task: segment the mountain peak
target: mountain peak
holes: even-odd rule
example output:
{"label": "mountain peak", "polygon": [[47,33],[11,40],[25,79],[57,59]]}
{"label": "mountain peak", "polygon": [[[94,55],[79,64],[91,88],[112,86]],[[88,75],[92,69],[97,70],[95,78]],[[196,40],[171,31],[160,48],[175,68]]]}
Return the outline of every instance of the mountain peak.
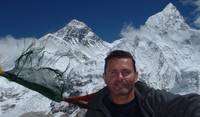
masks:
{"label": "mountain peak", "polygon": [[185,21],[183,17],[177,9],[172,3],[169,3],[162,11],[154,15],[150,16],[147,20],[145,24],[148,27],[150,27],[157,30],[158,31],[165,31],[165,32],[169,30],[183,30],[188,29],[189,26],[185,23]]}
{"label": "mountain peak", "polygon": [[177,8],[171,3],[169,3],[164,9],[164,11],[169,10],[177,10]]}
{"label": "mountain peak", "polygon": [[81,44],[85,46],[93,46],[98,45],[103,43],[103,40],[94,33],[91,28],[90,28],[84,23],[75,19],[72,20],[64,27],[53,34],[54,35],[57,37],[62,39],[68,42],[73,45],[80,44]]}
{"label": "mountain peak", "polygon": [[80,28],[89,27],[84,23],[75,19],[71,20],[67,25],[68,26],[78,28]]}
{"label": "mountain peak", "polygon": [[74,19],[70,21],[66,26],[54,33],[55,35],[61,38],[63,38],[70,33],[73,33],[77,31],[77,30],[81,30],[90,31],[92,30],[84,23],[75,19]]}
{"label": "mountain peak", "polygon": [[171,3],[169,3],[163,10],[162,12],[165,14],[170,15],[172,15],[181,16],[181,15],[176,7]]}

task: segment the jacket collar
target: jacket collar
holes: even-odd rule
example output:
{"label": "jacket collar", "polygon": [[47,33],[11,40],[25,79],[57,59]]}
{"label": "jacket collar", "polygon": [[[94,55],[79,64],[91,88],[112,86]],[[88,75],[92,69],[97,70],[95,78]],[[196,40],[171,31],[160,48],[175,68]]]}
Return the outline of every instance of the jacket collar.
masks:
{"label": "jacket collar", "polygon": [[[100,108],[105,107],[102,100],[103,100],[104,97],[109,95],[109,91],[107,87],[105,87],[96,93],[95,94],[93,98],[89,101],[89,107],[94,108],[92,109],[96,109],[98,110]],[[146,95],[151,89],[152,88],[149,88],[146,84],[146,83],[139,81],[138,80],[135,84],[135,89],[134,87],[135,94],[138,100],[139,99],[141,101],[143,101]]]}

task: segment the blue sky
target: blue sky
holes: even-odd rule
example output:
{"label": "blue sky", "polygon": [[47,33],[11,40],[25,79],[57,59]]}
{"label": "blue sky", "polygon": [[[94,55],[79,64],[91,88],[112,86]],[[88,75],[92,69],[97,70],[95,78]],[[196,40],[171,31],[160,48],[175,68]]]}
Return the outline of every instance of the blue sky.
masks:
{"label": "blue sky", "polygon": [[200,0],[0,0],[0,37],[4,37],[8,35],[11,35],[16,38],[27,37],[34,37],[38,38],[50,32],[54,32],[61,28],[71,21],[72,19],[76,19],[82,21],[88,25],[95,33],[106,41],[111,42],[116,39],[120,38],[120,32],[124,25],[131,24],[136,28],[139,28],[139,26],[144,24],[148,17],[160,11],[170,2],[174,4],[180,12],[185,18],[187,23],[191,26],[196,28],[200,27],[200,20],[199,16],[200,6]]}

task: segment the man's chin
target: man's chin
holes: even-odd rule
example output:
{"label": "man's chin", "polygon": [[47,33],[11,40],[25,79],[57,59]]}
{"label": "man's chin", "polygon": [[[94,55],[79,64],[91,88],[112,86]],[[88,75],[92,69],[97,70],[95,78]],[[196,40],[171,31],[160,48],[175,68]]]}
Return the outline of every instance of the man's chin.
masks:
{"label": "man's chin", "polygon": [[129,95],[131,92],[131,90],[125,89],[120,89],[116,91],[116,94],[119,95],[124,96],[122,95],[126,96],[124,95]]}

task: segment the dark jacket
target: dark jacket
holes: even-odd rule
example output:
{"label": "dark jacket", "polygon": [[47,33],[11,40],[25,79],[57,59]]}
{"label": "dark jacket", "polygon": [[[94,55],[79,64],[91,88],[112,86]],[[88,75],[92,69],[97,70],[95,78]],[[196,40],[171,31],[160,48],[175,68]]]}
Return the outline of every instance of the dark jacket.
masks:
{"label": "dark jacket", "polygon": [[[200,96],[196,94],[191,94],[180,96],[182,95],[177,95],[167,92],[163,90],[156,90],[152,88],[149,88],[146,84],[139,81],[135,84],[135,93],[137,97],[139,105],[139,106],[144,117],[200,117]],[[104,88],[98,92],[90,99],[88,108],[89,108],[85,116],[86,117],[111,117],[107,108],[104,106],[103,101],[103,97],[107,95],[108,95],[108,88]]]}

